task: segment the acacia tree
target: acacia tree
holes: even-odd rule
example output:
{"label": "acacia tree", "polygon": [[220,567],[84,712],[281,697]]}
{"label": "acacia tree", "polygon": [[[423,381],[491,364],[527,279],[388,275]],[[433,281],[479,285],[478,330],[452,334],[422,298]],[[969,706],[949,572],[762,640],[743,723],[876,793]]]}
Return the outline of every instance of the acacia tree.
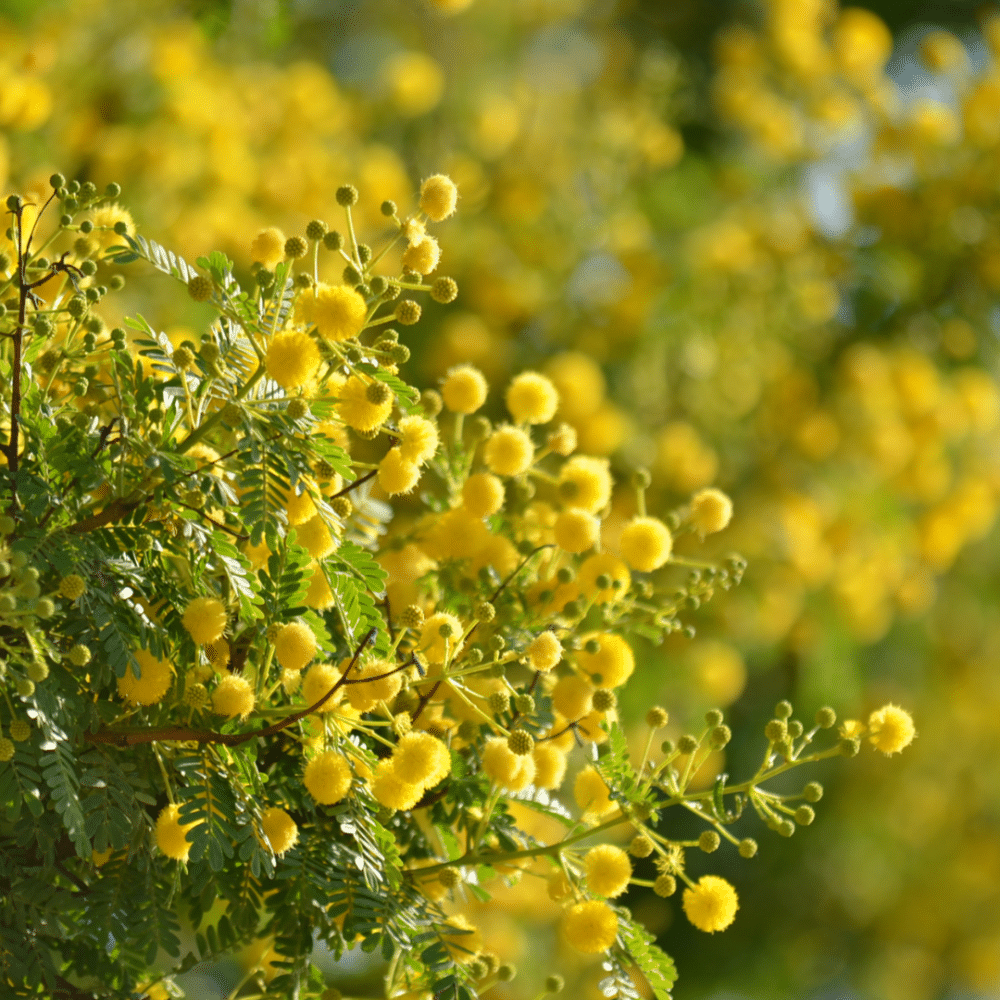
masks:
{"label": "acacia tree", "polygon": [[[3,647],[0,762],[0,979],[11,996],[114,997],[176,991],[171,975],[256,941],[242,995],[319,996],[325,986],[311,959],[318,940],[338,955],[356,943],[386,958],[385,994],[472,998],[513,972],[461,910],[461,900],[505,891],[499,873],[528,867],[549,877],[549,895],[563,903],[562,934],[582,953],[606,953],[607,989],[636,997],[636,967],[659,999],[670,995],[674,965],[616,899],[636,880],[668,896],[683,882],[685,913],[703,931],[723,930],[736,916],[736,890],[723,878],[685,874],[685,851],[730,843],[749,859],[757,845],[728,831],[747,805],[780,834],[812,821],[820,785],[781,795],[767,781],[805,762],[858,751],[864,726],[846,723],[821,751],[811,741],[837,719],[826,707],[807,728],[783,702],[768,725],[761,767],[745,781],[694,790],[692,776],[732,736],[719,711],[709,713],[703,731],[652,749],[667,712],[653,707],[643,759],[630,760],[614,694],[636,670],[632,641],[657,641],[686,627],[680,613],[739,583],[745,562],[702,563],[674,551],[729,523],[731,504],[711,488],[660,520],[644,510],[645,472],[631,477],[637,509],[612,553],[601,545],[613,484],[607,461],[576,455],[573,429],[554,422],[559,399],[552,383],[534,371],[519,374],[505,391],[511,422],[495,427],[480,414],[489,387],[474,367],[453,368],[439,389],[419,392],[399,374],[410,353],[390,323],[408,328],[420,319],[419,294],[447,305],[459,292],[450,277],[433,278],[441,249],[425,227],[453,214],[458,192],[446,176],[423,181],[419,214],[404,219],[384,203],[388,239],[378,253],[358,240],[351,217],[357,191],[340,187],[346,236],[314,220],[301,238],[265,229],[254,242],[252,282],[243,287],[218,251],[191,264],[137,233],[114,184],[106,191],[56,175],[44,206],[8,199],[13,246],[2,311],[7,514],[0,521],[0,643]],[[139,314],[108,331],[104,299],[125,284],[120,269],[146,261],[206,308],[202,342],[174,344]],[[908,714],[890,705],[869,719],[870,740],[885,753],[900,750],[914,735]],[[516,802],[558,820],[565,836],[541,843],[515,822]],[[698,839],[672,837],[668,810],[678,807],[705,822]],[[567,755],[578,743],[590,759],[567,784]],[[631,827],[629,852],[600,840],[602,832]],[[392,508],[371,492],[375,482],[403,511],[387,533]],[[652,879],[636,878],[631,858],[651,866]]]}

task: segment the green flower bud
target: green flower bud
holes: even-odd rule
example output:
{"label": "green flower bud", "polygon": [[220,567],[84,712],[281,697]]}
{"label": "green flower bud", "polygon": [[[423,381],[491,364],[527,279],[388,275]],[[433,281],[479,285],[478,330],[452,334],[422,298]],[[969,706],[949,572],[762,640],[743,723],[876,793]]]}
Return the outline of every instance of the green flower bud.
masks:
{"label": "green flower bud", "polygon": [[769,721],[765,726],[764,733],[767,739],[774,743],[779,743],[787,739],[788,734],[786,722],[782,719],[776,718]]}
{"label": "green flower bud", "polygon": [[717,832],[713,830],[705,830],[699,835],[698,845],[701,850],[706,853],[712,853],[717,850],[721,843],[721,838]]}
{"label": "green flower bud", "polygon": [[390,200],[384,200],[380,206],[380,211],[383,216],[388,217],[392,217],[396,215],[397,209],[396,203]]}
{"label": "green flower bud", "polygon": [[815,811],[808,805],[800,805],[795,812],[795,822],[801,825],[806,826],[811,825],[815,818]]}
{"label": "green flower bud", "polygon": [[699,746],[699,741],[694,735],[686,734],[680,737],[677,744],[679,752],[684,755],[689,755],[695,753]]}
{"label": "green flower bud", "polygon": [[197,302],[205,302],[211,297],[213,290],[213,281],[204,275],[194,275],[188,282],[187,287],[190,297]]}
{"label": "green flower bud", "polygon": [[709,736],[709,741],[713,749],[720,749],[726,746],[730,741],[732,737],[731,729],[726,725],[719,725],[712,730]]}
{"label": "green flower bud", "polygon": [[489,707],[493,714],[499,715],[508,711],[509,707],[509,694],[505,691],[496,691],[491,694],[488,700]]}
{"label": "green flower bud", "polygon": [[837,716],[834,709],[827,706],[819,709],[815,716],[815,723],[823,729],[827,729],[831,728],[836,724]]}
{"label": "green flower bud", "polygon": [[782,700],[776,705],[774,714],[779,719],[784,720],[790,718],[793,712],[793,707],[790,702],[786,700]]}
{"label": "green flower bud", "polygon": [[654,883],[653,889],[656,895],[665,898],[672,896],[676,891],[676,879],[671,875],[663,874],[658,876]]}
{"label": "green flower bud", "polygon": [[421,316],[421,307],[415,300],[405,299],[397,303],[394,314],[397,321],[403,325],[413,325],[417,323]]}
{"label": "green flower bud", "polygon": [[712,709],[706,713],[705,719],[708,726],[713,728],[719,726],[723,723],[724,717],[723,712],[718,709]]}
{"label": "green flower bud", "polygon": [[594,693],[592,697],[592,706],[597,712],[604,713],[608,712],[616,707],[617,701],[614,691],[603,688],[598,688]]}
{"label": "green flower bud", "polygon": [[332,251],[338,251],[343,247],[344,243],[343,237],[338,231],[327,231],[323,237],[323,244],[326,249]]}
{"label": "green flower bud", "polygon": [[546,992],[554,994],[561,992],[564,988],[565,982],[562,976],[558,975],[550,975],[545,982],[545,988]]}
{"label": "green flower bud", "polygon": [[435,279],[431,286],[430,293],[432,299],[441,304],[448,304],[452,302],[457,298],[459,290],[457,284],[453,278],[441,276]]}
{"label": "green flower bud", "polygon": [[37,684],[43,682],[49,675],[49,668],[47,664],[41,661],[32,661],[27,668],[27,674],[32,681]]}
{"label": "green flower bud", "polygon": [[758,850],[757,842],[751,838],[745,838],[738,844],[738,851],[741,857],[748,859],[754,857]]}
{"label": "green flower bud", "polygon": [[76,667],[84,667],[90,662],[92,654],[90,650],[87,646],[80,644],[76,644],[70,650],[68,654],[68,658],[71,664]]}
{"label": "green flower bud", "polygon": [[343,207],[349,207],[355,205],[360,197],[357,189],[353,185],[347,184],[337,188],[335,195],[337,203]]}
{"label": "green flower bud", "polygon": [[803,790],[803,795],[806,800],[811,803],[817,803],[822,799],[824,792],[823,786],[818,782],[813,781],[808,783]]}

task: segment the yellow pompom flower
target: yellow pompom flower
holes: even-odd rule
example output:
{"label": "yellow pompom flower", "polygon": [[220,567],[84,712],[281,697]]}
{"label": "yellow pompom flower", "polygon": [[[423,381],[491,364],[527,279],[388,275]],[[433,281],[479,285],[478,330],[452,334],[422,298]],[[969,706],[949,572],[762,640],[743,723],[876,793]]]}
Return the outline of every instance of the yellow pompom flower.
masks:
{"label": "yellow pompom flower", "polygon": [[172,665],[167,661],[156,658],[146,650],[138,650],[134,654],[141,670],[141,677],[136,678],[131,665],[127,668],[125,675],[117,680],[118,691],[128,704],[148,706],[155,704],[162,700],[171,686],[174,671]]}
{"label": "yellow pompom flower", "polygon": [[701,877],[695,888],[686,888],[683,894],[683,908],[690,922],[701,931],[708,933],[714,933],[725,929],[731,925],[738,909],[738,896],[732,885],[718,876],[707,875]]}
{"label": "yellow pompom flower", "polygon": [[499,476],[516,476],[525,472],[531,465],[534,455],[534,447],[529,435],[519,428],[511,426],[497,428],[488,438],[484,447],[483,457],[490,471]]}
{"label": "yellow pompom flower", "polygon": [[403,811],[411,809],[418,803],[423,793],[423,787],[403,780],[395,771],[394,762],[390,760],[381,760],[371,781],[371,790],[374,797],[380,804],[389,808]]}
{"label": "yellow pompom flower", "polygon": [[284,259],[286,238],[283,232],[276,227],[269,227],[260,231],[253,239],[250,247],[251,259],[267,267],[271,268]]}
{"label": "yellow pompom flower", "polygon": [[364,299],[357,291],[345,285],[318,284],[312,291],[306,291],[298,301],[298,310],[304,322],[314,324],[320,335],[329,341],[340,342],[357,336],[363,330],[368,308]]}
{"label": "yellow pompom flower", "polygon": [[388,496],[410,493],[418,483],[421,473],[419,465],[406,459],[399,447],[390,449],[379,464],[378,471],[378,478],[379,484]]}
{"label": "yellow pompom flower", "polygon": [[335,598],[324,573],[322,569],[317,563],[312,563],[312,574],[307,591],[303,599],[306,606],[319,610],[328,610],[335,602]]}
{"label": "yellow pompom flower", "polygon": [[618,917],[607,903],[595,899],[573,905],[565,911],[561,924],[563,938],[575,949],[584,954],[596,954],[608,950],[615,942],[618,930]]}
{"label": "yellow pompom flower", "polygon": [[563,654],[563,649],[559,640],[553,632],[546,630],[539,634],[529,645],[526,650],[531,668],[537,671],[548,671],[554,668],[559,662]]}
{"label": "yellow pompom flower", "polygon": [[590,849],[585,856],[584,863],[588,888],[593,892],[602,896],[612,898],[620,895],[626,891],[632,874],[632,867],[627,853],[620,848],[609,844],[601,844]]}
{"label": "yellow pompom flower", "polygon": [[244,677],[234,674],[226,674],[220,681],[212,696],[213,711],[217,714],[231,718],[239,716],[241,720],[245,720],[253,710],[255,703],[254,689]]}
{"label": "yellow pompom flower", "polygon": [[426,788],[434,787],[451,772],[451,757],[446,745],[439,739],[428,733],[419,730],[405,734],[400,740],[393,754],[393,761],[395,772],[403,781]]}
{"label": "yellow pompom flower", "polygon": [[352,374],[337,392],[338,398],[337,410],[342,420],[355,430],[367,433],[382,425],[392,412],[393,398],[390,392],[381,402],[373,402],[369,395],[369,383]]}
{"label": "yellow pompom flower", "polygon": [[[398,671],[394,672],[395,664],[383,659],[373,659],[349,671],[349,683],[345,682],[344,686],[348,700],[353,707],[360,711],[368,711],[373,708],[380,702],[391,702],[400,691],[402,684],[402,674]],[[351,661],[347,660],[342,665],[342,669],[347,669]],[[365,678],[376,678],[369,681]]]}
{"label": "yellow pompom flower", "polygon": [[885,23],[876,15],[859,7],[851,7],[843,10],[832,32],[833,48],[842,70],[847,76],[860,80],[869,79],[881,72],[891,53],[893,44],[891,33]]}
{"label": "yellow pompom flower", "polygon": [[578,773],[574,783],[574,798],[578,806],[586,814],[597,816],[603,816],[614,811],[618,808],[618,804],[610,798],[610,793],[608,787],[600,773],[591,765],[587,765]]}
{"label": "yellow pompom flower", "polygon": [[598,542],[600,535],[600,523],[596,516],[587,510],[577,507],[572,507],[558,514],[553,528],[556,544],[565,551],[576,554],[584,552],[591,548]]}
{"label": "yellow pompom flower", "polygon": [[504,501],[504,489],[503,482],[497,477],[489,473],[478,473],[469,477],[463,486],[462,492],[463,504],[469,513],[478,518],[488,517],[496,513],[502,508]]}
{"label": "yellow pompom flower", "polygon": [[410,243],[402,256],[402,265],[412,271],[424,275],[432,273],[436,268],[440,260],[441,252],[438,242],[432,236],[426,235],[418,241]]}
{"label": "yellow pompom flower", "polygon": [[201,645],[214,642],[222,637],[227,623],[227,615],[224,605],[218,599],[209,597],[198,597],[189,602],[182,616],[182,623],[196,644]]}
{"label": "yellow pompom flower", "polygon": [[531,754],[522,755],[516,754],[510,749],[506,738],[494,737],[487,740],[482,753],[482,771],[500,787],[508,791],[522,791],[533,782],[535,775],[535,763]]}
{"label": "yellow pompom flower", "polygon": [[[313,706],[322,698],[329,693],[341,676],[341,672],[333,665],[324,663],[317,663],[310,667],[302,680],[301,693],[306,706]],[[337,708],[336,697],[331,697],[319,707],[313,710],[319,714],[329,713]]]}
{"label": "yellow pompom flower", "polygon": [[571,458],[564,464],[560,473],[560,493],[568,503],[593,513],[597,513],[608,504],[611,495],[612,483],[608,460],[579,455]]}
{"label": "yellow pompom flower", "polygon": [[576,674],[570,674],[559,679],[551,692],[553,707],[571,722],[579,720],[589,713],[592,707],[593,685],[586,679]]}
{"label": "yellow pompom flower", "polygon": [[405,116],[412,117],[424,114],[433,109],[439,102],[445,87],[444,73],[438,62],[424,52],[410,51],[395,54],[385,62],[382,73],[389,94],[396,111]]}
{"label": "yellow pompom flower", "polygon": [[315,637],[311,629],[302,622],[292,622],[283,626],[274,643],[276,656],[280,665],[285,669],[292,670],[300,670],[312,660],[317,650],[317,645]]}
{"label": "yellow pompom flower", "polygon": [[615,688],[624,684],[634,671],[635,661],[632,649],[621,636],[611,633],[602,633],[588,637],[600,644],[596,653],[588,653],[584,647],[577,654],[577,662],[581,669],[588,674],[596,685],[601,688]]}
{"label": "yellow pompom flower", "polygon": [[691,522],[697,530],[706,535],[718,532],[728,526],[732,517],[733,509],[732,500],[723,492],[715,488],[706,488],[695,493],[690,504],[690,514]]}
{"label": "yellow pompom flower", "polygon": [[[628,569],[622,561],[610,553],[605,552],[588,557],[580,566],[577,576],[577,582],[580,592],[585,599],[595,598],[600,603],[617,600],[625,595],[631,583],[631,576]],[[603,589],[599,587],[597,581],[602,575],[610,578],[612,585]]]}
{"label": "yellow pompom flower", "polygon": [[285,810],[278,807],[270,807],[263,812],[261,820],[263,832],[275,854],[282,855],[294,846],[298,838],[298,828],[294,820]]}
{"label": "yellow pompom flower", "polygon": [[[452,658],[462,649],[464,629],[460,620],[453,615],[445,612],[439,612],[427,618],[422,627],[420,641],[417,648],[430,664],[443,663],[445,658],[445,643]],[[446,638],[440,634],[443,625],[451,629],[451,635]]]}
{"label": "yellow pompom flower", "polygon": [[332,750],[327,750],[314,757],[306,766],[303,776],[304,785],[315,802],[324,805],[332,805],[344,799],[350,790],[352,781],[352,773],[348,760],[341,754]]}
{"label": "yellow pompom flower", "polygon": [[102,248],[106,249],[114,245],[123,243],[122,237],[113,230],[118,223],[125,223],[127,234],[133,237],[136,235],[136,227],[130,212],[122,206],[116,203],[100,205],[88,214],[95,228],[92,237],[99,243]]}
{"label": "yellow pompom flower", "polygon": [[180,807],[175,804],[168,804],[160,813],[157,819],[155,831],[156,842],[161,853],[174,860],[187,861],[192,844],[186,839],[186,832],[199,823],[183,824],[180,820]]}
{"label": "yellow pompom flower", "polygon": [[517,423],[538,424],[547,423],[553,419],[559,404],[559,394],[551,380],[538,372],[528,371],[515,376],[507,388],[505,399],[508,410]]}
{"label": "yellow pompom flower", "polygon": [[298,526],[296,530],[296,542],[305,547],[313,559],[322,559],[331,554],[336,547],[336,542],[327,525],[317,513],[311,518]]}
{"label": "yellow pompom flower", "polygon": [[316,508],[309,487],[313,484],[300,480],[296,487],[292,488],[288,494],[286,502],[286,512],[289,526],[296,527],[304,524],[316,515]]}
{"label": "yellow pompom flower", "polygon": [[467,415],[476,411],[485,403],[488,391],[488,385],[482,372],[470,365],[460,365],[452,368],[446,373],[441,389],[441,394],[445,405],[450,411]]}
{"label": "yellow pompom flower", "polygon": [[399,421],[400,451],[406,461],[418,464],[422,464],[430,460],[436,453],[439,441],[437,427],[431,420],[418,416],[406,416]]}
{"label": "yellow pompom flower", "polygon": [[532,753],[535,767],[535,775],[534,784],[539,788],[551,790],[557,789],[562,783],[567,767],[567,756],[561,749],[552,742],[537,742]]}
{"label": "yellow pompom flower", "polygon": [[425,179],[421,185],[419,207],[431,222],[439,222],[451,216],[457,208],[458,190],[454,182],[447,176],[441,174],[437,174]]}
{"label": "yellow pompom flower", "polygon": [[300,330],[287,330],[279,333],[272,337],[267,350],[265,362],[268,375],[287,391],[307,385],[315,376],[322,360],[317,343],[308,333]]}
{"label": "yellow pompom flower", "polygon": [[887,755],[898,753],[912,742],[916,735],[915,727],[911,714],[904,709],[893,704],[888,704],[871,713],[868,720],[869,738],[875,748]]}
{"label": "yellow pompom flower", "polygon": [[657,518],[649,517],[636,517],[629,522],[622,532],[620,540],[620,550],[624,559],[633,569],[645,572],[652,572],[666,563],[672,552],[673,539],[671,533],[665,524]]}

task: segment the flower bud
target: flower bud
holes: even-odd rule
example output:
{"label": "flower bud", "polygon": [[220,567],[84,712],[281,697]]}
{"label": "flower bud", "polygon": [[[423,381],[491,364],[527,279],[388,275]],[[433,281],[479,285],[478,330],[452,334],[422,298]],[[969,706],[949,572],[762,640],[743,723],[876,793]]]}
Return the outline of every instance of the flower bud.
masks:
{"label": "flower bud", "polygon": [[669,720],[669,715],[666,710],[659,706],[655,706],[649,709],[645,717],[645,722],[651,729],[655,730],[666,726]]}
{"label": "flower bud", "polygon": [[756,855],[758,848],[757,842],[751,838],[745,838],[738,844],[738,851],[741,857],[748,859]]}
{"label": "flower bud", "polygon": [[337,188],[335,195],[337,203],[343,207],[349,207],[355,205],[359,198],[358,190],[353,185],[347,184]]}
{"label": "flower bud", "polygon": [[705,830],[699,835],[698,845],[701,850],[706,853],[712,853],[717,850],[721,843],[721,839],[718,833],[713,830]]}

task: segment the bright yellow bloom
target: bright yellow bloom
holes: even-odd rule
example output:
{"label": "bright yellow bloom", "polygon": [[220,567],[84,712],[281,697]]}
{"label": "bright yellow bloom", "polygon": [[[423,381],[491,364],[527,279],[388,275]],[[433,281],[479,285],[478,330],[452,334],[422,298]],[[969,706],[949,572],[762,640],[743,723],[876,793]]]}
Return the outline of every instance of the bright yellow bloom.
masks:
{"label": "bright yellow bloom", "polygon": [[269,227],[259,232],[252,241],[250,251],[252,260],[261,264],[268,268],[272,268],[278,263],[284,259],[286,238],[283,232],[275,227]]}
{"label": "bright yellow bloom", "polygon": [[401,257],[403,266],[414,272],[424,275],[429,274],[435,270],[440,260],[441,253],[439,245],[433,236],[426,235],[416,242],[411,242]]}
{"label": "bright yellow bloom", "polygon": [[312,336],[302,330],[287,330],[279,333],[272,337],[267,350],[265,361],[268,375],[286,390],[300,388],[308,384],[315,376],[322,360],[318,345]]}
{"label": "bright yellow bloom", "polygon": [[559,403],[559,395],[552,381],[538,372],[528,371],[515,376],[506,390],[506,406],[517,423],[540,424],[547,423],[553,419]]}
{"label": "bright yellow bloom", "polygon": [[182,824],[179,817],[181,808],[175,804],[169,804],[162,810],[157,819],[155,833],[158,848],[165,856],[174,860],[187,861],[192,844],[186,839],[186,833],[199,823]]}
{"label": "bright yellow bloom", "polygon": [[[341,672],[333,665],[324,663],[318,663],[312,665],[306,673],[302,682],[301,693],[306,705],[313,706],[322,698],[329,693],[341,676]],[[330,697],[318,708],[313,710],[320,715],[337,709],[336,697]]]}
{"label": "bright yellow bloom", "polygon": [[423,786],[404,781],[395,771],[394,762],[390,759],[381,761],[371,782],[371,791],[377,802],[388,808],[399,810],[409,810],[415,806],[423,794]]}
{"label": "bright yellow bloom", "polygon": [[529,435],[519,428],[511,426],[503,426],[492,432],[485,445],[483,453],[484,460],[491,472],[499,476],[516,476],[525,472],[531,465],[534,455],[534,447]]}
{"label": "bright yellow bloom", "polygon": [[577,662],[581,669],[587,673],[599,688],[615,688],[624,684],[634,671],[635,661],[632,649],[622,637],[613,633],[601,633],[590,637],[600,645],[597,653],[588,653],[584,648],[577,653]]}
{"label": "bright yellow bloom", "polygon": [[[428,617],[422,627],[420,641],[417,648],[430,664],[444,663],[446,641],[449,654],[453,657],[462,649],[464,629],[460,620],[450,613],[442,612]],[[439,633],[443,625],[451,630],[451,634],[447,639]]]}
{"label": "bright yellow bloom", "polygon": [[352,771],[346,758],[341,754],[332,750],[327,750],[314,757],[306,766],[303,776],[303,781],[308,792],[317,803],[325,805],[332,805],[342,800],[350,790],[352,779]]}
{"label": "bright yellow bloom", "polygon": [[436,174],[423,181],[420,194],[420,208],[432,222],[438,222],[447,218],[455,212],[457,206],[458,190],[454,182],[448,177],[441,174]]}
{"label": "bright yellow bloom", "polygon": [[868,720],[869,738],[874,747],[887,755],[898,753],[912,742],[916,735],[916,731],[912,717],[906,710],[893,704],[888,704],[871,713]]}
{"label": "bright yellow bloom", "polygon": [[563,652],[561,643],[553,632],[546,630],[539,634],[529,645],[526,650],[531,668],[537,671],[548,671],[552,669],[560,662]]}
{"label": "bright yellow bloom", "polygon": [[[369,711],[380,702],[391,702],[400,691],[402,683],[402,676],[393,663],[383,659],[372,659],[351,670],[349,674],[349,682],[344,685],[349,703],[358,711]],[[351,661],[342,662],[341,669],[347,669]],[[364,678],[377,678],[371,680]]]}
{"label": "bright yellow bloom", "polygon": [[238,715],[241,720],[245,720],[253,710],[255,703],[255,696],[253,688],[245,678],[236,674],[227,673],[221,679],[212,696],[213,711],[217,714],[232,718]]}
{"label": "bright yellow bloom", "polygon": [[393,754],[393,759],[395,772],[403,781],[430,789],[437,784],[451,772],[451,759],[449,751],[443,742],[430,734],[425,732],[416,731],[408,733],[401,738]]}
{"label": "bright yellow bloom", "polygon": [[285,810],[278,807],[270,807],[263,812],[261,821],[263,830],[268,842],[275,854],[282,855],[294,846],[298,838],[298,828],[294,820]]}
{"label": "bright yellow bloom", "polygon": [[600,536],[600,522],[595,515],[584,509],[577,507],[572,507],[559,514],[553,527],[556,544],[565,551],[576,554],[586,551],[596,544]]}
{"label": "bright yellow bloom", "polygon": [[488,391],[488,385],[482,373],[470,365],[462,365],[451,368],[447,373],[442,384],[441,393],[445,406],[454,413],[471,414],[480,408],[485,402]]}
{"label": "bright yellow bloom", "polygon": [[316,653],[317,645],[315,637],[311,629],[302,622],[292,622],[283,626],[275,641],[275,654],[279,663],[283,668],[293,670],[300,670],[310,662]]}
{"label": "bright yellow bloom", "polygon": [[585,856],[584,863],[588,888],[596,894],[607,897],[616,897],[626,891],[632,874],[632,867],[627,853],[620,848],[609,844],[600,844],[590,849]]}
{"label": "bright yellow bloom", "polygon": [[148,706],[155,704],[162,700],[171,686],[174,671],[172,665],[167,661],[156,658],[146,650],[139,650],[134,653],[142,675],[137,679],[130,665],[127,669],[125,675],[117,680],[118,691],[128,704]]}
{"label": "bright yellow bloom", "polygon": [[488,517],[496,513],[502,508],[504,501],[504,489],[503,482],[497,477],[489,473],[477,473],[467,479],[462,490],[463,503],[467,511],[474,516],[480,518]]}
{"label": "bright yellow bloom", "polygon": [[363,328],[367,314],[367,307],[364,299],[357,291],[345,285],[318,284],[314,289],[305,291],[298,301],[298,310],[304,321],[315,325],[320,335],[325,339],[336,342],[344,341],[357,336]]}
{"label": "bright yellow bloom", "polygon": [[658,519],[650,517],[635,517],[623,530],[620,540],[620,551],[626,562],[634,569],[644,572],[652,572],[665,564],[671,555],[673,541],[671,533],[665,524]]}
{"label": "bright yellow bloom", "polygon": [[696,493],[692,498],[690,506],[691,514],[691,520],[696,529],[703,534],[711,534],[723,530],[730,522],[733,512],[732,502],[726,494],[715,488],[706,488]]}
{"label": "bright yellow bloom", "polygon": [[421,416],[405,416],[399,422],[400,443],[398,447],[403,458],[408,462],[422,464],[430,460],[436,453],[439,441],[437,426],[431,421]]}
{"label": "bright yellow bloom", "polygon": [[317,514],[298,526],[296,530],[296,541],[308,550],[313,559],[323,559],[334,551],[337,543],[326,524],[320,516]]}
{"label": "bright yellow bloom", "polygon": [[710,875],[701,877],[695,888],[686,888],[683,894],[683,907],[690,922],[701,931],[708,933],[714,933],[725,929],[733,923],[738,907],[738,897],[732,885],[722,878]]}
{"label": "bright yellow bloom", "polygon": [[390,496],[411,493],[420,479],[420,466],[414,462],[407,460],[399,447],[390,449],[379,464],[378,471],[378,481],[383,490]]}
{"label": "bright yellow bloom", "polygon": [[380,402],[373,402],[369,395],[369,383],[352,374],[337,392],[338,398],[337,410],[342,420],[351,427],[362,432],[369,432],[383,424],[392,411],[393,399],[391,394]]}
{"label": "bright yellow bloom", "polygon": [[618,928],[618,917],[604,901],[589,900],[570,907],[563,915],[561,927],[564,938],[574,949],[585,954],[596,954],[608,950],[616,940]]}
{"label": "bright yellow bloom", "polygon": [[568,503],[593,513],[597,513],[609,503],[611,494],[612,482],[608,460],[579,455],[571,458],[564,464],[560,473],[560,493]]}
{"label": "bright yellow bloom", "polygon": [[182,617],[182,623],[196,644],[201,645],[214,642],[222,637],[227,623],[226,607],[218,599],[209,597],[198,597],[189,602]]}

